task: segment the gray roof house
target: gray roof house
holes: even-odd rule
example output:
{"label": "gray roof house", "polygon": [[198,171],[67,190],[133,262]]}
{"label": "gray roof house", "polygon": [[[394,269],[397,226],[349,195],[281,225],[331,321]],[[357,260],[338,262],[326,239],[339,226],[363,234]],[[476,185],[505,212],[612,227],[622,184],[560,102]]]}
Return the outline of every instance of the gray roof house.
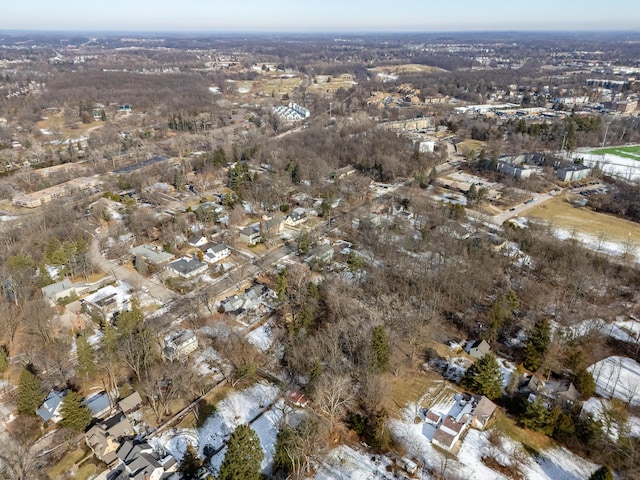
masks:
{"label": "gray roof house", "polygon": [[88,407],[93,417],[97,418],[101,418],[107,413],[111,410],[111,406],[109,397],[107,392],[103,391],[92,396],[84,399],[84,402]]}
{"label": "gray roof house", "polygon": [[174,259],[174,255],[161,249],[160,247],[149,244],[143,244],[131,249],[130,252],[133,256],[141,257],[147,262],[154,265],[163,265]]}
{"label": "gray roof house", "polygon": [[259,225],[255,226],[250,226],[246,227],[239,232],[240,240],[244,242],[250,246],[254,245],[262,241],[260,232]]}
{"label": "gray roof house", "polygon": [[123,413],[128,414],[133,412],[139,409],[142,405],[142,399],[140,395],[137,391],[135,391],[127,397],[119,401],[118,404]]}
{"label": "gray roof house", "polygon": [[326,264],[330,263],[333,259],[334,253],[334,248],[329,244],[322,244],[324,245],[319,245],[314,248],[309,252],[309,256],[304,261],[309,264],[319,263]]}
{"label": "gray roof house", "polygon": [[191,330],[184,330],[167,335],[164,339],[164,346],[162,352],[163,357],[171,361],[182,358],[186,358],[191,353],[195,351],[198,347],[198,341],[195,333]]}
{"label": "gray roof house", "polygon": [[118,460],[116,453],[121,444],[122,438],[133,436],[134,431],[128,419],[123,414],[119,414],[93,426],[85,434],[85,440],[87,444],[98,458],[108,465],[112,464]]}
{"label": "gray roof house", "polygon": [[62,404],[62,401],[67,392],[67,390],[61,391],[52,390],[47,396],[43,404],[35,411],[45,422],[52,421],[53,423],[57,423],[61,421],[63,417],[60,413],[60,409]]}
{"label": "gray roof house", "polygon": [[89,288],[83,283],[73,283],[67,278],[66,278],[58,282],[45,286],[41,290],[45,299],[47,299],[54,306],[58,299],[75,295],[79,296],[86,292]]}
{"label": "gray roof house", "polygon": [[177,465],[175,458],[170,455],[162,456],[153,450],[153,448],[147,443],[141,443],[130,440],[126,440],[117,451],[117,457],[120,461],[120,465],[107,475],[107,480],[177,480],[181,477],[176,473]]}
{"label": "gray roof house", "polygon": [[177,260],[166,265],[165,269],[166,269],[186,279],[190,279],[203,273],[208,269],[208,265],[206,263],[200,262],[197,258],[185,256]]}
{"label": "gray roof house", "polygon": [[208,263],[214,263],[218,262],[231,255],[231,249],[227,245],[223,244],[208,243],[199,247],[203,255],[203,260]]}
{"label": "gray roof house", "polygon": [[475,340],[477,341],[468,342],[465,348],[466,353],[467,353],[474,358],[479,359],[491,351],[490,345],[484,340]]}

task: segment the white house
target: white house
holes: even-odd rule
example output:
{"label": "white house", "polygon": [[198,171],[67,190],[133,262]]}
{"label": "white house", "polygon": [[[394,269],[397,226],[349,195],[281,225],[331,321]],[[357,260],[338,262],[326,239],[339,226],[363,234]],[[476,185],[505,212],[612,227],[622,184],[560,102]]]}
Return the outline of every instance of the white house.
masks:
{"label": "white house", "polygon": [[226,258],[231,255],[231,249],[227,245],[223,244],[218,244],[208,243],[204,245],[200,249],[203,254],[203,260],[208,263],[215,263],[220,261]]}

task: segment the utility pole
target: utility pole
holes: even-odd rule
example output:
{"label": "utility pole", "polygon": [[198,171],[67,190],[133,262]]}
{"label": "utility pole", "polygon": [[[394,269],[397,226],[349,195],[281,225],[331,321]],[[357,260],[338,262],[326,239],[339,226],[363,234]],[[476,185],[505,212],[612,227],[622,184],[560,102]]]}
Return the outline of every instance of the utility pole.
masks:
{"label": "utility pole", "polygon": [[611,123],[611,121],[610,121],[606,123],[606,126],[604,136],[602,143],[601,148],[604,148],[606,144],[606,140],[608,132],[609,126]]}

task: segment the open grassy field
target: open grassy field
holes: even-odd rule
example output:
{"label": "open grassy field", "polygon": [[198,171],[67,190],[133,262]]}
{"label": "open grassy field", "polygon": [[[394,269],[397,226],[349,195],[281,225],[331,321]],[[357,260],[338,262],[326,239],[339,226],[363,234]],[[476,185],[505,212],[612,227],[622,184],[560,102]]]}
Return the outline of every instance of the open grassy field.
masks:
{"label": "open grassy field", "polygon": [[262,91],[264,95],[273,95],[278,98],[285,94],[290,95],[300,84],[301,80],[297,77],[285,78],[277,77],[273,77],[265,80],[261,80],[259,85],[255,87]]}
{"label": "open grassy field", "polygon": [[547,221],[555,226],[579,233],[590,235],[594,237],[604,236],[608,241],[626,241],[631,238],[637,240],[640,244],[640,225],[611,215],[592,211],[583,207],[576,207],[563,198],[556,197],[528,210],[523,216]]}
{"label": "open grassy field", "polygon": [[612,147],[594,150],[589,153],[602,155],[607,154],[615,155],[620,157],[632,159],[640,162],[640,145],[636,145],[634,146]]}
{"label": "open grassy field", "polygon": [[323,75],[318,75],[316,78],[318,83],[313,83],[307,88],[311,92],[318,92],[322,93],[335,91],[341,88],[347,90],[353,86],[354,82],[352,76],[348,74],[341,74],[343,75],[331,76],[331,81],[328,81],[329,76]]}
{"label": "open grassy field", "polygon": [[457,144],[457,148],[459,153],[466,155],[472,151],[476,154],[480,153],[481,150],[486,147],[486,143],[478,140],[467,139]]}
{"label": "open grassy field", "polygon": [[79,121],[71,125],[66,124],[62,114],[55,114],[48,117],[37,122],[37,127],[53,133],[53,139],[57,135],[65,137],[69,137],[76,138],[82,136],[87,130],[102,127],[102,122],[97,121],[89,124],[84,124]]}
{"label": "open grassy field", "polygon": [[408,73],[431,72],[441,72],[445,70],[437,67],[419,64],[403,64],[401,65],[392,66],[386,67],[375,67],[371,69],[372,71],[386,73]]}

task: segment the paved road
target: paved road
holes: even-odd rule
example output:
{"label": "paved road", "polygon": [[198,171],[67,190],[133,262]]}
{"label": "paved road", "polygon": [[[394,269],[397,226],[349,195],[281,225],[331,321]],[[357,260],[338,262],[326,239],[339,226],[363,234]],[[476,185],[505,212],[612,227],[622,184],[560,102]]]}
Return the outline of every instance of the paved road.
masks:
{"label": "paved road", "polygon": [[98,228],[91,242],[89,252],[92,263],[105,273],[112,275],[119,280],[122,280],[137,289],[144,287],[148,290],[149,295],[162,303],[166,303],[178,297],[176,293],[170,290],[159,283],[153,282],[136,272],[114,262],[107,260],[101,255],[100,248],[100,242],[107,236],[107,230],[104,228]]}

